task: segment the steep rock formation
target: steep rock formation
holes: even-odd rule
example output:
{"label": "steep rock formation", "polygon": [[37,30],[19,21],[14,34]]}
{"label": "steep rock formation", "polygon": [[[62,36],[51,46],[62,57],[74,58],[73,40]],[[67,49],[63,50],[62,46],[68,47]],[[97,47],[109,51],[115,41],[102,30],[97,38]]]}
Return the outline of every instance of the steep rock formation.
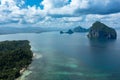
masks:
{"label": "steep rock formation", "polygon": [[91,38],[104,39],[116,39],[117,38],[117,34],[115,30],[116,29],[111,28],[104,24],[98,21],[97,21],[94,23],[93,24],[89,31],[88,37]]}

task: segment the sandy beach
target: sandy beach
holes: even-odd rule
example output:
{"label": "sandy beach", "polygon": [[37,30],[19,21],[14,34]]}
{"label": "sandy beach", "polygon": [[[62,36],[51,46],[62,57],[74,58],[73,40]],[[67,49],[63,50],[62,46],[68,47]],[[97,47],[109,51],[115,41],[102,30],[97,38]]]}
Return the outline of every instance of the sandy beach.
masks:
{"label": "sandy beach", "polygon": [[[32,73],[32,71],[28,70],[29,66],[27,67],[25,67],[20,70],[20,72],[21,76],[18,78],[14,80],[25,80],[25,76],[26,77]],[[36,54],[38,53],[33,53],[33,58],[31,59],[37,59],[42,58],[42,55]]]}

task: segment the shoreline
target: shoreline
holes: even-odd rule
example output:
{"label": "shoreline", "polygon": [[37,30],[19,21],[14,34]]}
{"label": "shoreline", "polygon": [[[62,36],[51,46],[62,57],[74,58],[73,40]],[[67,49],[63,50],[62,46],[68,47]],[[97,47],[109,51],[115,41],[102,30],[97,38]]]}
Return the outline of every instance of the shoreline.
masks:
{"label": "shoreline", "polygon": [[[29,65],[24,67],[19,71],[20,75],[19,77],[14,80],[25,80],[25,77],[32,73],[28,68],[29,68],[30,64]],[[32,61],[34,59],[42,58],[42,55],[37,55],[37,53],[33,53]]]}
{"label": "shoreline", "polygon": [[21,76],[23,73],[24,72],[26,72],[24,71],[28,69],[26,68],[22,68],[19,72]]}
{"label": "shoreline", "polygon": [[[27,71],[30,64],[29,65],[24,67],[19,71],[20,75],[19,77],[14,80],[22,80],[20,78],[23,76],[25,71]],[[34,52],[33,55],[32,60],[36,55]]]}

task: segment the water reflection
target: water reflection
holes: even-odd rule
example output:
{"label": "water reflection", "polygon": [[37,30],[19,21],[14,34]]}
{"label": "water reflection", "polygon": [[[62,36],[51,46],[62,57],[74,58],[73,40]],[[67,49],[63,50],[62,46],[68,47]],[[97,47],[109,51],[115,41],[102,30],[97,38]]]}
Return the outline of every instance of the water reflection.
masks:
{"label": "water reflection", "polygon": [[90,50],[90,53],[94,53],[92,54],[100,56],[105,56],[107,54],[114,53],[115,49],[114,47],[116,46],[116,40],[99,40],[95,39],[91,40],[89,38],[89,44],[90,48],[89,46]]}
{"label": "water reflection", "polygon": [[117,73],[118,72],[120,72],[120,69],[117,67],[120,67],[120,63],[118,59],[119,59],[120,55],[119,56],[119,51],[116,50],[116,46],[117,48],[116,44],[116,40],[98,40],[94,39],[96,40],[89,40],[90,47],[91,59],[91,63],[93,64],[91,64],[94,69],[97,69],[104,72],[108,72],[112,74],[113,75]]}

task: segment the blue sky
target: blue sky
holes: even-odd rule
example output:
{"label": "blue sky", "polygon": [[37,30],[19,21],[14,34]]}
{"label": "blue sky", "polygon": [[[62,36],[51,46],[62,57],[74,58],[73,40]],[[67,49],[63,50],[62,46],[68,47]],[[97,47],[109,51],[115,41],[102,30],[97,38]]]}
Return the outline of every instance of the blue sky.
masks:
{"label": "blue sky", "polygon": [[39,8],[43,9],[43,6],[39,4],[44,0],[24,0],[25,2],[26,7],[27,6],[31,6],[31,7],[35,5],[37,6],[35,7],[41,7]]}
{"label": "blue sky", "polygon": [[103,22],[111,27],[120,27],[120,9],[119,4],[120,6],[120,0],[82,0],[0,0],[0,27],[38,27],[63,27],[61,28],[68,27],[75,27],[80,25],[84,27],[90,27],[94,21],[99,21]]}

